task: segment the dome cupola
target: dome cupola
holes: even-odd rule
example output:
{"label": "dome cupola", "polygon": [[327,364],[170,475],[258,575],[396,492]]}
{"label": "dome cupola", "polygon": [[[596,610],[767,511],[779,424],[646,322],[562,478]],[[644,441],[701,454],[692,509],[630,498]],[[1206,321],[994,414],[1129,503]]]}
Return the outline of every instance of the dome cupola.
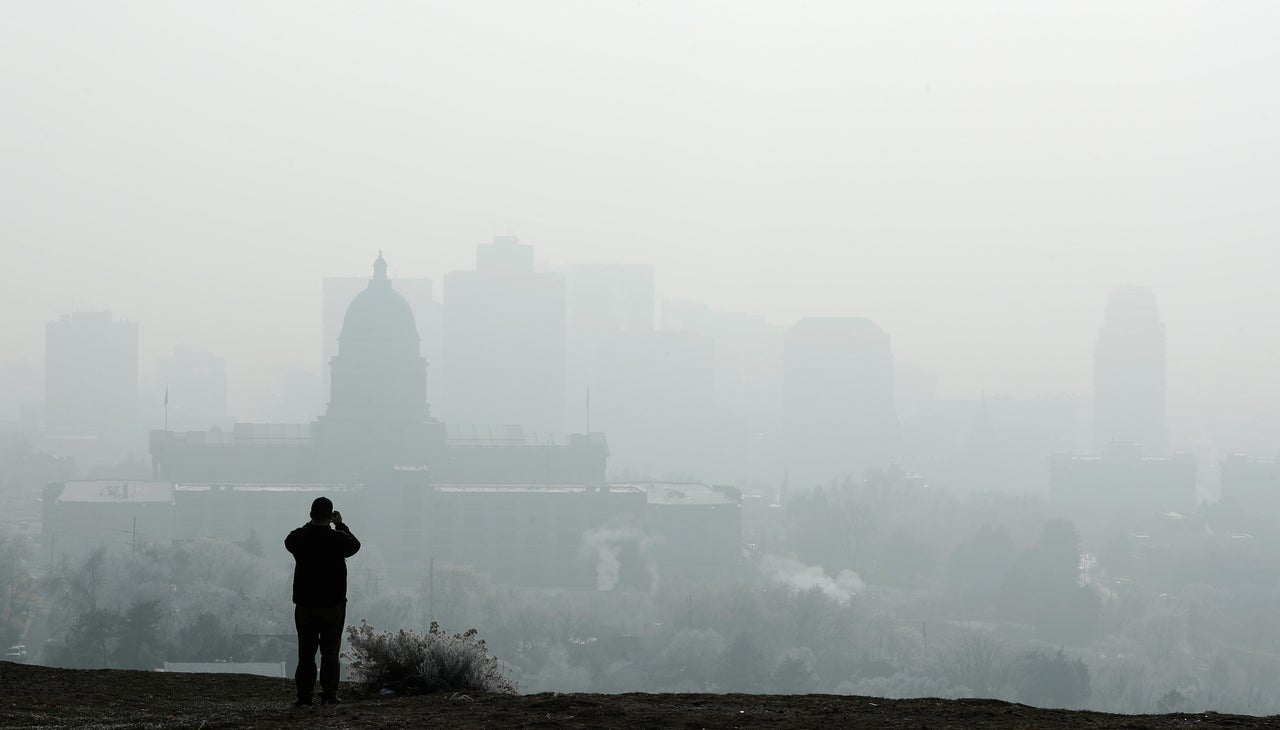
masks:
{"label": "dome cupola", "polygon": [[371,347],[380,350],[399,350],[411,348],[414,355],[418,355],[420,339],[412,309],[407,300],[392,288],[391,282],[387,275],[387,264],[380,251],[373,265],[374,274],[365,290],[356,296],[348,307],[339,337],[339,353],[343,354],[353,347],[364,349]]}

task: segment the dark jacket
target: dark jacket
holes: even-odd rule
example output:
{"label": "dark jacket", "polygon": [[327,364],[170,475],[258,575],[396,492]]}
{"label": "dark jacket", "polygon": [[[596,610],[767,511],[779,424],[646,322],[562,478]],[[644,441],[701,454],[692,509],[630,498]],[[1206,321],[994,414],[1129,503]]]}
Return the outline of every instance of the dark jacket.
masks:
{"label": "dark jacket", "polygon": [[285,547],[294,557],[296,563],[293,584],[293,602],[299,606],[320,608],[346,603],[346,569],[345,558],[352,556],[360,549],[360,543],[345,524],[336,524],[332,530],[329,526],[309,523],[292,531],[285,540]]}

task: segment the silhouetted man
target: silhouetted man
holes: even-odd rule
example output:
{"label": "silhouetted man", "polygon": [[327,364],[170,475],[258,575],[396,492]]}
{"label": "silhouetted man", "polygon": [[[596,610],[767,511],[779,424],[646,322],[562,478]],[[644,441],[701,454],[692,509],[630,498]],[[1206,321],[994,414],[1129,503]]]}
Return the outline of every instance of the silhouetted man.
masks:
{"label": "silhouetted man", "polygon": [[321,653],[320,678],[322,704],[340,703],[336,693],[339,677],[339,653],[342,634],[345,624],[346,586],[346,559],[360,550],[360,545],[328,498],[319,497],[311,505],[309,523],[292,531],[285,540],[285,547],[295,558],[293,597],[298,644],[298,661],[295,677],[297,692],[296,706],[310,705],[317,676],[315,654],[318,647]]}

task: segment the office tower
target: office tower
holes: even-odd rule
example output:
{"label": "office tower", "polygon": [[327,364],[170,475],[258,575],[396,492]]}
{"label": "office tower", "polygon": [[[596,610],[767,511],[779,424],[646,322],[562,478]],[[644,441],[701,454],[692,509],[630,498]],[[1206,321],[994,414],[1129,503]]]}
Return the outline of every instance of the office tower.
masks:
{"label": "office tower", "polygon": [[866,469],[888,466],[895,457],[898,440],[898,425],[894,408],[894,362],[888,335],[867,318],[805,318],[787,331],[784,348],[784,426],[786,442],[787,466],[793,485],[800,486],[846,476],[861,477]]}
{"label": "office tower", "polygon": [[49,433],[98,437],[119,443],[131,438],[135,421],[138,392],[138,330],[137,323],[115,320],[107,310],[64,314],[59,320],[47,322],[45,349],[45,426]]}
{"label": "office tower", "polygon": [[445,276],[443,391],[440,414],[452,424],[515,424],[537,433],[559,433],[564,427],[566,355],[566,290],[563,274],[534,271],[532,247],[505,236],[477,247],[477,268],[473,271],[454,271]]}
{"label": "office tower", "polygon": [[1094,446],[1100,454],[1113,442],[1126,442],[1140,445],[1148,454],[1164,454],[1167,450],[1165,415],[1165,329],[1152,291],[1145,287],[1119,287],[1112,291],[1107,305],[1104,323],[1099,332],[1095,352],[1094,385]]}

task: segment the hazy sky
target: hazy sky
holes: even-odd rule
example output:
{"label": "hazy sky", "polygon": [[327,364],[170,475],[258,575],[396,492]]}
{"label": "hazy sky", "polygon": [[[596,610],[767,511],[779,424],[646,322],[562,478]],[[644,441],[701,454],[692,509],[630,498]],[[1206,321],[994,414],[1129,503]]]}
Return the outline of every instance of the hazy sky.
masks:
{"label": "hazy sky", "polygon": [[970,396],[984,389],[1027,396],[1089,391],[1093,341],[1112,284],[1154,286],[1169,333],[1170,387],[1174,399],[1280,399],[1280,308],[1275,297],[1280,113],[1280,2],[1031,2],[475,2],[12,2],[0,4],[0,206],[2,360],[42,358],[43,322],[73,309],[104,308],[140,323],[144,374],[178,341],[226,356],[234,382],[255,362],[313,368],[319,353],[320,277],[364,274],[381,248],[394,276],[431,276],[472,265],[474,243],[514,232],[553,264],[587,261],[653,262],[661,296],[762,313],[785,325],[804,315],[868,315],[890,332],[898,357],[938,371],[944,394]]}

